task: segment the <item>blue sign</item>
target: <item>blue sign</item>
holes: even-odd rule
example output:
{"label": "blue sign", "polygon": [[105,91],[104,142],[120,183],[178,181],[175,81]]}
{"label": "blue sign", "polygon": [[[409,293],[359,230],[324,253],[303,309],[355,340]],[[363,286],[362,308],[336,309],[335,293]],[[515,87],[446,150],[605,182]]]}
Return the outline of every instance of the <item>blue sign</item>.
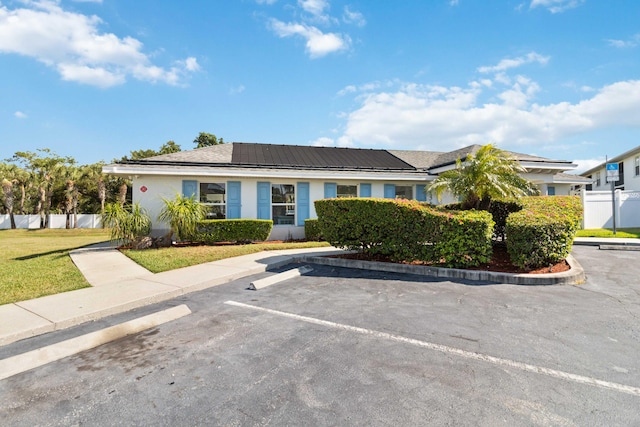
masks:
{"label": "blue sign", "polygon": [[607,163],[606,166],[606,172],[607,182],[611,183],[619,181],[619,164],[617,163]]}

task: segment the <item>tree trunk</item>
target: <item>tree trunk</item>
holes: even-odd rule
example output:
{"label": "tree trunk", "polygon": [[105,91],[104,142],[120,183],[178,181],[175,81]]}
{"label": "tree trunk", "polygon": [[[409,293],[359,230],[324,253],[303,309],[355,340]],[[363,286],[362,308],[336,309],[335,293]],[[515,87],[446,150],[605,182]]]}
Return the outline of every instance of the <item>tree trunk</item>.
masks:
{"label": "tree trunk", "polygon": [[10,219],[11,229],[16,229],[15,219],[13,211],[14,205],[13,183],[5,178],[2,182],[2,188],[4,195],[4,201],[5,207],[9,215]]}
{"label": "tree trunk", "polygon": [[71,218],[73,199],[73,188],[74,184],[72,180],[67,180],[66,184],[65,195],[65,209],[66,219],[65,228],[70,230],[71,226]]}
{"label": "tree trunk", "polygon": [[101,214],[104,213],[105,204],[106,196],[106,186],[103,179],[101,177],[98,182],[98,194],[101,205]]}
{"label": "tree trunk", "polygon": [[125,206],[124,205],[126,201],[126,198],[128,187],[126,183],[123,183],[119,188],[118,201],[121,206]]}
{"label": "tree trunk", "polygon": [[77,206],[78,204],[78,193],[77,189],[74,189],[72,205],[73,205],[72,209],[73,213],[73,228],[78,228]]}
{"label": "tree trunk", "polygon": [[45,200],[45,191],[43,187],[39,185],[38,190],[38,201],[36,207],[35,213],[39,215],[40,217],[40,228],[45,228],[45,219],[43,215],[43,207]]}
{"label": "tree trunk", "polygon": [[26,187],[24,183],[21,183],[20,187],[21,193],[21,195],[19,207],[19,213],[20,215],[24,215],[24,207],[26,196]]}

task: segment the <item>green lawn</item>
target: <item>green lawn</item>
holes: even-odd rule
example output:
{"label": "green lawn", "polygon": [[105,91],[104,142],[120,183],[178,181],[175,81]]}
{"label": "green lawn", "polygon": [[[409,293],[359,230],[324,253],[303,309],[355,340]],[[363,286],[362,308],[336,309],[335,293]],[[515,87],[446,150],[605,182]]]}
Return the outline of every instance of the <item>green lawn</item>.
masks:
{"label": "green lawn", "polygon": [[640,238],[640,228],[624,228],[616,230],[616,234],[614,235],[612,230],[608,229],[590,229],[578,230],[577,237],[591,237],[614,238],[612,237],[621,238]]}
{"label": "green lawn", "polygon": [[176,247],[155,249],[139,251],[129,250],[123,250],[123,253],[140,265],[152,272],[156,273],[237,256],[245,255],[263,251],[323,247],[327,247],[330,245],[325,242],[294,242],[290,243],[265,243],[242,245],[198,246]]}
{"label": "green lawn", "polygon": [[5,304],[82,288],[90,286],[84,277],[75,266],[68,254],[70,250],[98,242],[109,240],[109,232],[101,229],[64,229],[22,230],[0,230],[0,304]]}
{"label": "green lawn", "polygon": [[[0,305],[83,288],[90,286],[70,258],[68,251],[88,245],[109,240],[109,232],[101,229],[47,229],[45,230],[0,230]],[[125,250],[125,254],[152,272],[160,272],[216,260],[268,250],[330,246],[323,242],[296,242],[294,243],[272,243],[245,245],[177,247],[137,251]]]}

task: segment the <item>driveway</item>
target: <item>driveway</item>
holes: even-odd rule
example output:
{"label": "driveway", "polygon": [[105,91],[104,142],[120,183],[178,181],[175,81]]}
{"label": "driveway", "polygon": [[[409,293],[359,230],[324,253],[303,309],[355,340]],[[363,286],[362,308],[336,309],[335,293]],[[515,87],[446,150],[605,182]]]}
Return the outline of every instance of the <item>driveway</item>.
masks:
{"label": "driveway", "polygon": [[178,320],[19,375],[0,382],[1,417],[7,425],[381,425],[640,425],[640,252],[601,251],[593,247],[575,247],[574,255],[586,270],[588,283],[580,286],[517,286],[444,281],[411,276],[318,266],[311,273],[254,292],[247,289],[251,281],[268,273],[189,295],[182,298],[73,329],[17,343],[0,349],[0,358],[177,304],[187,304],[194,313]]}

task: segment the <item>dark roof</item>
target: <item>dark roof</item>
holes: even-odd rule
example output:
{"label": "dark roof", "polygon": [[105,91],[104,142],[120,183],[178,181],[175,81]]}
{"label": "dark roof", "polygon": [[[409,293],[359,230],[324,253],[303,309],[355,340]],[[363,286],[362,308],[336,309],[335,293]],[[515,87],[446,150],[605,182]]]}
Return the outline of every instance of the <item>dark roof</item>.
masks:
{"label": "dark roof", "polygon": [[[234,142],[163,155],[127,162],[131,164],[145,165],[184,166],[205,166],[234,167],[320,169],[402,171],[412,172],[426,171],[439,167],[454,164],[459,157],[463,161],[469,154],[478,152],[480,145],[472,145],[449,152],[369,149],[284,145]],[[507,152],[519,161],[539,162],[571,163],[513,152]]]}
{"label": "dark roof", "polygon": [[232,158],[232,163],[236,165],[251,165],[319,168],[364,169],[411,170],[415,168],[385,150],[363,149],[286,145],[279,145],[244,143],[234,143]]}

